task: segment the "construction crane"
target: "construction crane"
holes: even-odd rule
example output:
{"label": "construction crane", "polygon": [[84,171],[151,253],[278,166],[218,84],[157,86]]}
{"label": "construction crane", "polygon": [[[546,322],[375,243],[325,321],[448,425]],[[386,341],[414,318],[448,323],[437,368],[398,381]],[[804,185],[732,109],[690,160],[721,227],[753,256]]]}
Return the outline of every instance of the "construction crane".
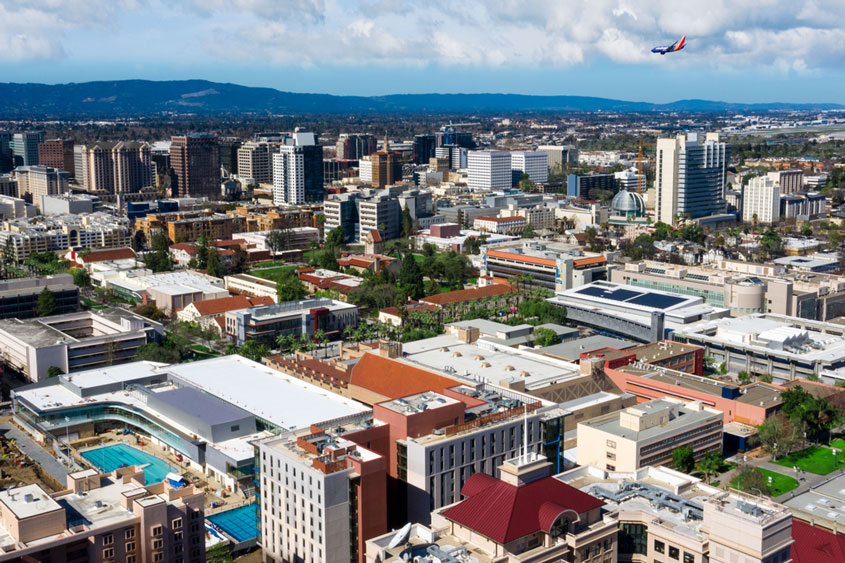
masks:
{"label": "construction crane", "polygon": [[643,159],[643,146],[656,146],[656,143],[644,143],[641,136],[638,143],[637,172],[637,192],[641,195],[643,194],[645,186],[645,176],[642,169]]}

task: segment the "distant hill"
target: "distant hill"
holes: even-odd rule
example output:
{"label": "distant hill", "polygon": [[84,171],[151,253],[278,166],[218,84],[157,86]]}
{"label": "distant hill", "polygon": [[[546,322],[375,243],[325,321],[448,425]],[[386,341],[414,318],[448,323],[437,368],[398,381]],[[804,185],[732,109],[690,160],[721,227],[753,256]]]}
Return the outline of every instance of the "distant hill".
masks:
{"label": "distant hill", "polygon": [[579,96],[538,96],[507,94],[412,94],[367,97],[285,92],[270,88],[252,87],[199,80],[165,81],[121,80],[52,85],[29,83],[0,83],[0,117],[42,117],[146,115],[167,112],[209,114],[273,114],[377,112],[429,112],[600,111],[638,112],[659,111],[720,112],[781,110],[786,109],[845,109],[841,104],[800,104],[778,103],[746,104],[691,99],[661,104]]}

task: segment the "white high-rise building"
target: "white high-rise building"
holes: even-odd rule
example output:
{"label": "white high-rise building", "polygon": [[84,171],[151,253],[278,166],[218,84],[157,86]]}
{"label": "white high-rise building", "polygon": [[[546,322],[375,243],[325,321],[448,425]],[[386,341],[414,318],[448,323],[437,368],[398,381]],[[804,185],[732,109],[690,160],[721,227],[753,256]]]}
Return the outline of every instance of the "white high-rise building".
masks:
{"label": "white high-rise building", "polygon": [[511,153],[507,151],[498,151],[484,150],[482,151],[469,151],[468,156],[468,187],[472,190],[506,189],[512,187],[511,162]]}
{"label": "white high-rise building", "polygon": [[676,224],[680,218],[697,218],[724,213],[727,167],[730,154],[729,144],[719,141],[719,133],[708,133],[703,141],[698,133],[689,133],[685,136],[681,135],[674,138],[661,138],[657,140],[656,190],[657,200],[655,206],[659,221],[669,224]]}
{"label": "white high-rise building", "polygon": [[275,205],[287,204],[292,205],[297,205],[305,203],[304,157],[301,151],[296,151],[297,147],[286,145],[279,147],[279,153],[273,155],[273,201]]}
{"label": "white high-rise building", "polygon": [[372,183],[373,174],[372,173],[372,162],[368,156],[359,160],[359,179],[364,183]]}
{"label": "white high-rise building", "polygon": [[549,165],[549,156],[547,152],[541,151],[516,151],[511,153],[511,169],[514,171],[519,171],[528,175],[530,180],[535,183],[544,183],[548,182]]}
{"label": "white high-rise building", "polygon": [[742,219],[746,222],[756,222],[769,224],[777,222],[780,216],[780,200],[781,188],[770,175],[752,178],[743,189],[742,202]]}

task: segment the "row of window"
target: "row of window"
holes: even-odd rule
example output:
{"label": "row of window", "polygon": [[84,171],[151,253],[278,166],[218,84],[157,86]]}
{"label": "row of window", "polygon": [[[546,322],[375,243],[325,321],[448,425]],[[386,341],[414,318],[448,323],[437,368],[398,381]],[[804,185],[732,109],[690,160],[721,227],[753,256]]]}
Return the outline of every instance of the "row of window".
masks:
{"label": "row of window", "polygon": [[[680,560],[680,555],[681,553],[680,548],[670,545],[668,548],[668,555],[670,559]],[[654,541],[654,551],[659,554],[666,554],[666,546],[664,542],[656,539]],[[694,555],[688,552],[683,552],[683,563],[694,563],[695,559]]]}

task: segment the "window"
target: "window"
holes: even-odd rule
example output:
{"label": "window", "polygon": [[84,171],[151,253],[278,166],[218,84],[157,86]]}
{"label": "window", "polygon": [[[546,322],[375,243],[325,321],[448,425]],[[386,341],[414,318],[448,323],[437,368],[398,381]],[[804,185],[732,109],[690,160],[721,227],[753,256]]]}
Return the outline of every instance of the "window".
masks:
{"label": "window", "polygon": [[616,442],[611,440],[607,440],[607,444],[606,442],[607,447],[614,448],[616,448]]}
{"label": "window", "polygon": [[198,510],[195,510],[191,512],[191,520],[199,518],[199,514],[200,514]]}
{"label": "window", "polygon": [[155,562],[159,562],[164,560],[164,556],[162,552],[157,552],[153,554],[153,561]]}
{"label": "window", "polygon": [[103,536],[103,545],[105,546],[109,546],[114,544],[114,537],[112,534],[108,534]]}
{"label": "window", "polygon": [[105,548],[103,551],[103,559],[113,559],[114,557],[114,548],[108,547],[110,548]]}
{"label": "window", "polygon": [[136,545],[137,544],[133,541],[129,541],[131,542],[126,542],[125,546],[125,550],[126,552],[130,552],[135,551]]}
{"label": "window", "polygon": [[125,531],[125,539],[131,539],[135,537],[135,530],[134,528],[130,528]]}
{"label": "window", "polygon": [[161,536],[162,534],[162,526],[159,525],[152,528],[152,535],[155,536]]}
{"label": "window", "polygon": [[182,521],[181,517],[176,519],[172,520],[172,529],[177,530],[182,528]]}
{"label": "window", "polygon": [[618,550],[620,554],[640,554],[645,555],[647,552],[647,526],[643,524],[624,523],[620,524],[618,538]]}
{"label": "window", "polygon": [[163,548],[163,540],[159,539],[157,539],[152,542],[152,545],[154,550],[158,550]]}
{"label": "window", "polygon": [[607,464],[606,466],[606,470],[609,471],[615,471],[616,469],[615,465]]}
{"label": "window", "polygon": [[680,553],[679,548],[670,546],[669,549],[669,557],[673,559],[678,560],[680,557]]}
{"label": "window", "polygon": [[181,553],[183,550],[183,545],[181,544],[176,544],[174,547],[174,552],[177,553]]}
{"label": "window", "polygon": [[178,542],[181,542],[183,538],[183,533],[181,532],[175,532],[174,535],[174,540]]}
{"label": "window", "polygon": [[614,460],[616,459],[616,457],[615,453],[609,452],[607,452],[606,455],[607,459]]}
{"label": "window", "polygon": [[239,425],[232,425],[230,429],[231,432],[234,432],[239,430]]}
{"label": "window", "polygon": [[659,540],[655,540],[654,543],[654,551],[657,553],[664,554],[665,552],[665,544]]}
{"label": "window", "polygon": [[134,555],[127,555],[125,559],[126,563],[136,563],[136,556]]}
{"label": "window", "polygon": [[687,552],[684,552],[683,561],[683,563],[694,563],[695,560],[694,555]]}

